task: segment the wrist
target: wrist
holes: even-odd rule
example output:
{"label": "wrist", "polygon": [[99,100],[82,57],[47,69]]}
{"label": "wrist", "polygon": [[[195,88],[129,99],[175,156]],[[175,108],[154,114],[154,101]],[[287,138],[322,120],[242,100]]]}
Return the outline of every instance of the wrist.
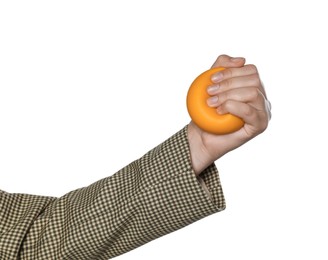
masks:
{"label": "wrist", "polygon": [[191,163],[194,171],[196,175],[198,175],[210,165],[212,164],[214,160],[212,160],[210,155],[207,150],[202,139],[201,131],[195,126],[193,122],[191,122],[188,126],[188,130],[187,132],[189,145],[190,149]]}

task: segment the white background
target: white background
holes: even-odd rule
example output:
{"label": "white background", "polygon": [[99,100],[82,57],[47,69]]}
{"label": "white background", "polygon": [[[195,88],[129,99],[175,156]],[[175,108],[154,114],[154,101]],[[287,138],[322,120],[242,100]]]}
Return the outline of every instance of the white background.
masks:
{"label": "white background", "polygon": [[112,174],[169,137],[189,122],[185,104],[186,92],[193,79],[201,72],[209,68],[219,54],[244,57],[258,67],[273,107],[273,117],[267,131],[242,147],[228,154],[216,162],[220,174],[227,203],[227,209],[121,256],[117,259],[276,259],[328,259],[327,166],[327,62],[328,56],[326,34],[328,21],[324,1],[208,1],[147,1],[143,0],[97,1],[0,1],[0,188],[6,191],[58,196]]}

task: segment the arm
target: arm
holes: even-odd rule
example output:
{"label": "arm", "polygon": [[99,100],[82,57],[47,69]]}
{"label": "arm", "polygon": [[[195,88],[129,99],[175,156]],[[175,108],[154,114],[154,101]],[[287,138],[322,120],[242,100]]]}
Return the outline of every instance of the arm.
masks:
{"label": "arm", "polygon": [[[206,168],[201,175],[210,195],[206,193],[198,181],[191,165],[187,126],[139,159],[133,162],[110,177],[101,180],[87,187],[73,191],[60,198],[40,198],[36,196],[42,202],[40,206],[33,208],[29,207],[21,208],[22,204],[18,204],[18,198],[24,198],[24,205],[33,205],[33,199],[27,195],[6,194],[6,198],[0,197],[5,203],[10,200],[10,204],[14,207],[9,216],[15,216],[11,219],[3,217],[0,223],[1,228],[3,220],[6,224],[5,232],[0,235],[0,253],[7,259],[15,259],[8,251],[8,245],[16,244],[15,258],[19,255],[20,259],[108,259],[126,252],[159,237],[183,227],[204,217],[224,209],[225,205],[217,170],[213,164]],[[19,221],[26,221],[26,225],[22,228]],[[28,211],[31,217],[25,220]]]}
{"label": "arm", "polygon": [[19,255],[21,247],[27,233],[34,221],[48,206],[55,198],[23,194],[10,194],[0,190],[0,259],[19,259]]}
{"label": "arm", "polygon": [[237,132],[222,136],[211,135],[198,128],[193,122],[163,143],[112,176],[99,181],[87,187],[71,192],[60,198],[51,198],[28,195],[0,193],[0,257],[7,259],[77,259],[107,259],[121,254],[157,238],[225,208],[224,199],[217,171],[213,162],[228,152],[238,147],[266,129],[270,115],[269,106],[255,66],[245,65],[245,59],[233,59],[224,55],[219,57],[213,66],[222,66],[228,68],[213,80],[219,88],[208,92],[219,99],[215,102],[209,102],[210,106],[217,107],[219,113],[232,113],[242,118],[245,122],[245,126]]}

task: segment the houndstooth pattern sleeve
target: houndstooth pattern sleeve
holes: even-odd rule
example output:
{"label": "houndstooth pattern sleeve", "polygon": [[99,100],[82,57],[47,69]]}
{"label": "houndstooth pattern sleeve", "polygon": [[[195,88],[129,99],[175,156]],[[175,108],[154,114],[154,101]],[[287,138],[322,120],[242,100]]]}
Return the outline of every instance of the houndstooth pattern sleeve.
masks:
{"label": "houndstooth pattern sleeve", "polygon": [[23,260],[48,259],[109,259],[129,251],[150,241],[181,228],[209,215],[224,209],[225,203],[216,167],[212,165],[202,173],[202,181],[209,190],[205,191],[195,175],[191,166],[189,147],[187,137],[187,126],[139,159],[133,162],[113,175],[88,186],[71,192],[60,198],[43,197],[21,194],[10,194],[0,191],[0,259],[19,259]]}

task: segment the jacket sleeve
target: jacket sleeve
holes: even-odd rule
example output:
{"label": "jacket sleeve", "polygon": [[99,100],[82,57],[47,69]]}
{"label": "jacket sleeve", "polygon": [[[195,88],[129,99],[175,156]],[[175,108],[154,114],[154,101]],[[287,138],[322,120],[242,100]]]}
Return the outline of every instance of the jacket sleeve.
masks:
{"label": "jacket sleeve", "polygon": [[[60,198],[40,198],[27,195],[20,195],[26,202],[13,206],[15,199],[11,197],[11,204],[15,209],[10,213],[16,216],[6,226],[4,233],[0,235],[0,253],[6,254],[5,239],[10,239],[10,244],[16,244],[10,248],[17,250],[20,259],[109,259],[131,250],[157,238],[181,228],[209,215],[224,209],[225,204],[217,170],[214,164],[207,168],[201,175],[201,182],[196,178],[191,165],[189,147],[187,137],[187,126],[139,159],[131,163],[113,175],[88,186],[71,192]],[[22,205],[27,205],[29,201],[34,208],[18,208]],[[23,235],[19,239],[9,234],[19,234],[21,230]],[[27,216],[25,227],[15,223],[24,222]]]}

